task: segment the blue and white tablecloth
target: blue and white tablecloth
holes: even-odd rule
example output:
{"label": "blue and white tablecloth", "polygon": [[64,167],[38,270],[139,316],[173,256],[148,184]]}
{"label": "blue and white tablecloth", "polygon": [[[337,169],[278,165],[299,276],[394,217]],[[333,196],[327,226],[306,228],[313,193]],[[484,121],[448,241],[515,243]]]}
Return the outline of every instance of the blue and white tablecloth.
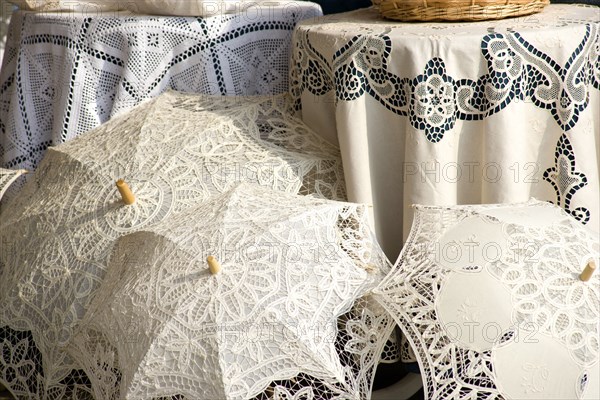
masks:
{"label": "blue and white tablecloth", "polygon": [[596,231],[600,230],[600,7],[551,4],[542,13],[519,18],[471,23],[402,23],[383,20],[374,8],[327,16],[300,24],[294,37],[291,89],[306,122],[326,138],[340,144],[350,200],[374,204],[373,216],[378,235],[388,256],[395,258],[408,234],[412,219],[411,205],[416,203],[437,205],[518,202],[534,197],[556,203],[577,219]]}
{"label": "blue and white tablecloth", "polygon": [[48,146],[62,143],[99,125],[113,116],[169,89],[200,93],[230,95],[274,94],[287,91],[291,35],[298,21],[322,15],[320,7],[315,3],[290,1],[280,5],[251,7],[243,13],[204,18],[147,16],[133,15],[128,12],[116,12],[97,15],[70,13],[49,13],[15,12],[9,29],[0,79],[0,165],[9,168],[35,169]]}

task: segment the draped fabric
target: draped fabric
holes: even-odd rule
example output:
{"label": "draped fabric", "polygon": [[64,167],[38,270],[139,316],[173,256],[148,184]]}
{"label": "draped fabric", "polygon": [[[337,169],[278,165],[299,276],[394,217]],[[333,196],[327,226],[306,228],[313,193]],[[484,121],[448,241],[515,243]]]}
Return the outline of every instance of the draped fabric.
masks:
{"label": "draped fabric", "polygon": [[8,28],[9,23],[12,12],[13,6],[4,0],[0,0],[0,66],[2,62]]}
{"label": "draped fabric", "polygon": [[169,89],[191,92],[222,95],[265,95],[286,92],[288,88],[289,51],[292,31],[298,21],[321,15],[320,6],[307,2],[295,2],[283,5],[256,7],[253,13],[232,14],[207,18],[145,16],[133,15],[129,12],[104,13],[100,15],[69,13],[37,13],[18,11],[14,13],[3,67],[0,76],[0,164],[8,168],[35,169],[47,147],[67,141],[97,126],[118,114]]}
{"label": "draped fabric", "polygon": [[578,220],[596,230],[600,225],[600,52],[600,8],[591,6],[550,4],[542,13],[527,17],[475,23],[402,23],[383,20],[374,8],[328,16],[302,23],[294,35],[291,90],[306,122],[328,140],[339,143],[342,153],[349,200],[374,204],[374,220],[382,246],[391,259],[397,256],[411,224],[413,204],[448,205],[458,204],[518,202],[534,197],[557,204]]}

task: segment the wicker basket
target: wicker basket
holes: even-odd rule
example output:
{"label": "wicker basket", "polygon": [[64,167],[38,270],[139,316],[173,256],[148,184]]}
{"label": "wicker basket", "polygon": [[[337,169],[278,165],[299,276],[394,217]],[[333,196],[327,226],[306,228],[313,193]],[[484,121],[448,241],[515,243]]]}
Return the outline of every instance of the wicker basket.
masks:
{"label": "wicker basket", "polygon": [[541,11],[545,6],[549,4],[549,0],[372,0],[373,4],[379,7],[381,15],[389,19],[403,21],[475,21],[499,19],[530,14]]}

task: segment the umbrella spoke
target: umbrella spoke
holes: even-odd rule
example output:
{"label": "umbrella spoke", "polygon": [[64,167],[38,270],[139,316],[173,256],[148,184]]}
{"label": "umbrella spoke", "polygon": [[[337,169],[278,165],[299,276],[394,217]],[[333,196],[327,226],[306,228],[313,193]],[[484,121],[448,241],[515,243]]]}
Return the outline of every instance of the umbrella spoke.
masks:
{"label": "umbrella spoke", "polygon": [[376,298],[392,315],[412,342],[425,380],[425,394],[428,399],[446,398],[469,399],[502,398],[536,399],[543,398],[592,398],[598,395],[585,392],[598,387],[599,378],[590,378],[590,370],[600,363],[598,351],[599,333],[599,279],[593,275],[588,283],[578,278],[588,260],[598,258],[598,237],[553,205],[532,200],[528,203],[515,205],[436,207],[417,206],[410,238],[393,272],[375,289]]}
{"label": "umbrella spoke", "polygon": [[[274,190],[345,200],[346,195],[339,149],[328,144],[293,115],[287,96],[225,98],[168,92],[110,120],[97,128],[59,146],[49,148],[43,161],[16,198],[3,205],[0,218],[0,244],[15,251],[0,251],[0,326],[13,326],[31,331],[43,354],[51,354],[70,341],[106,274],[106,270],[114,244],[119,238],[130,233],[151,228],[201,204],[212,196],[228,191],[240,182],[260,184]],[[230,275],[237,289],[252,294],[235,297],[222,288],[219,295],[228,302],[222,315],[235,316],[241,308],[257,314],[263,305],[258,300],[267,299],[279,282],[271,276],[256,272]],[[223,266],[222,276],[239,264],[239,249],[224,249],[235,253],[232,260],[228,254],[213,253]],[[131,205],[125,206],[115,184],[120,178],[128,184],[135,198]],[[238,231],[229,240],[246,244],[266,229]],[[264,250],[252,251],[252,256],[262,260],[262,271],[281,258]],[[207,306],[194,309],[189,302],[181,304],[185,310],[199,318],[218,314]],[[67,365],[47,364],[49,376],[56,368],[71,369],[76,367],[71,359],[64,359]],[[169,308],[179,306],[176,290],[165,294]],[[203,251],[216,239],[225,239],[217,232],[212,237],[202,238]],[[214,212],[203,217],[205,223],[214,223]],[[207,286],[196,285],[193,290],[211,289],[209,277]],[[0,171],[0,192],[5,182],[4,171]],[[131,292],[147,290],[143,283]],[[110,367],[96,369],[110,375]],[[249,215],[240,215],[238,222],[247,219]],[[265,247],[268,241],[255,244]],[[146,297],[146,306],[153,299]]]}
{"label": "umbrella spoke", "polygon": [[[119,362],[112,365],[121,370],[120,395],[149,397],[181,394],[195,398],[207,398],[209,392],[228,398],[253,398],[269,388],[274,394],[284,386],[272,382],[292,380],[304,374],[303,382],[320,382],[314,398],[358,398],[360,392],[368,392],[370,384],[355,378],[360,372],[342,364],[336,345],[337,318],[351,307],[354,300],[371,287],[375,280],[373,273],[364,269],[365,263],[374,263],[376,270],[386,270],[386,259],[380,253],[359,263],[354,254],[368,254],[358,247],[359,239],[377,253],[362,206],[346,205],[274,192],[256,186],[242,185],[149,229],[125,236],[117,242],[105,280],[69,350],[90,375],[100,374],[91,381],[101,382],[106,371],[94,358],[94,340],[110,343]],[[340,236],[330,233],[338,229],[339,210],[354,221],[356,231],[366,233],[362,238],[356,232],[353,239],[357,252],[349,253],[341,248]],[[354,365],[369,362],[372,369],[384,345],[379,340],[375,349],[362,350]],[[325,243],[338,246],[336,257],[324,262],[313,255]],[[212,256],[221,265],[221,271],[211,275],[207,258]],[[309,388],[300,386],[293,396],[309,395]],[[288,252],[292,244],[298,245],[293,254]],[[109,321],[121,321],[110,329]],[[131,259],[125,255],[131,252],[137,253]],[[138,338],[131,343],[125,337]]]}

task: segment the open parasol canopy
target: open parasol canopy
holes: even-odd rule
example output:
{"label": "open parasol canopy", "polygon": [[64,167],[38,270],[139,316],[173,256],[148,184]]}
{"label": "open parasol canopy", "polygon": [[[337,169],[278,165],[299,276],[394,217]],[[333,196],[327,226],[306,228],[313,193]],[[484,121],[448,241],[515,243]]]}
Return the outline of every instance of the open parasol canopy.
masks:
{"label": "open parasol canopy", "polygon": [[515,205],[440,207],[416,206],[413,226],[407,243],[394,270],[377,288],[374,296],[395,318],[412,344],[423,374],[426,398],[481,399],[600,399],[599,337],[600,311],[600,282],[598,273],[591,273],[599,255],[598,234],[592,232],[553,205],[533,200],[526,204]]}
{"label": "open parasol canopy", "polygon": [[[371,235],[363,206],[273,192],[254,185],[243,184],[154,227],[120,238],[111,257],[107,276],[72,342],[71,353],[84,368],[98,398],[148,399],[153,397],[181,395],[195,399],[249,399],[265,391],[282,395],[292,390],[307,398],[361,398],[351,372],[341,364],[335,346],[337,317],[349,310],[355,300],[373,286],[380,268],[387,269],[387,260]],[[273,383],[296,378],[295,388]],[[311,386],[297,387],[308,375],[313,379]]]}
{"label": "open parasol canopy", "polygon": [[122,235],[152,226],[202,202],[212,195],[227,191],[237,182],[252,182],[275,190],[338,199],[345,198],[341,161],[337,149],[327,144],[288,112],[290,108],[286,96],[258,97],[213,97],[168,92],[67,143],[49,149],[43,161],[17,197],[6,202],[0,213],[0,242],[4,244],[0,256],[0,327],[7,326],[20,331],[31,331],[44,360],[46,374],[59,382],[69,373],[71,366],[56,346],[66,344],[104,275],[108,256],[116,239]]}

